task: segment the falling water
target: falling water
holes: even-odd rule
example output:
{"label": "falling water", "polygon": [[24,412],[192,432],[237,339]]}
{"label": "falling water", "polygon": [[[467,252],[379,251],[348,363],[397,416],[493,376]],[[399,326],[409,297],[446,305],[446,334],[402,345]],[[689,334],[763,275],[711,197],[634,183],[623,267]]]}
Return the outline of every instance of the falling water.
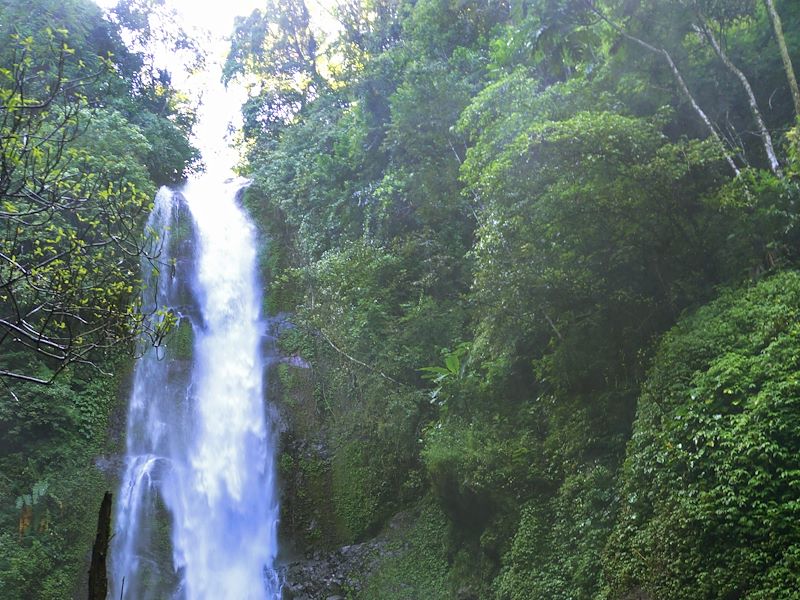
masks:
{"label": "falling water", "polygon": [[118,497],[112,553],[112,599],[239,600],[280,598],[280,585],[272,565],[277,551],[276,527],[278,515],[274,478],[273,445],[263,397],[262,337],[266,327],[260,316],[254,230],[236,202],[246,180],[216,181],[207,177],[189,183],[182,193],[161,189],[148,228],[158,233],[162,249],[158,268],[145,267],[143,301],[146,310],[167,305],[179,321],[162,348],[151,348],[137,364],[128,418],[127,462]]}

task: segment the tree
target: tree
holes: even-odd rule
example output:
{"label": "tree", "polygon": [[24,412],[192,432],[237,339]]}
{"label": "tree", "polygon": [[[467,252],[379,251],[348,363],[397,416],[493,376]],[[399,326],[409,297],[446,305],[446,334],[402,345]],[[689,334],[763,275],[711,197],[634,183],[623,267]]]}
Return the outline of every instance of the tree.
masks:
{"label": "tree", "polygon": [[[100,60],[98,70],[88,71],[82,58],[68,44],[67,31],[47,28],[40,37],[13,35],[2,41],[1,53],[10,58],[7,68],[0,69],[0,305],[0,347],[5,355],[0,368],[1,380],[15,379],[45,384],[72,363],[91,363],[97,351],[130,341],[144,332],[158,341],[164,327],[136,312],[130,304],[141,257],[155,258],[158,252],[140,233],[154,191],[142,159],[150,147],[139,131],[113,110],[91,107],[87,94],[110,76],[112,64],[106,59]],[[109,118],[113,121],[105,133],[98,127]],[[33,357],[44,360],[45,369]]]}
{"label": "tree", "polygon": [[785,38],[781,18],[775,6],[774,0],[764,0],[766,6],[772,23],[775,37],[779,47],[784,68],[791,91],[795,109],[795,114],[796,118],[800,118],[800,88],[797,81]]}
{"label": "tree", "polygon": [[[751,84],[747,76],[733,61],[723,47],[712,28],[713,21],[704,12],[704,6],[699,2],[693,2],[694,22],[691,28],[712,47],[715,53],[730,72],[736,77],[745,93],[753,119],[757,126],[764,150],[767,157],[770,170],[777,176],[782,177],[781,169],[770,132],[767,127]],[[747,3],[740,7],[734,3],[733,10],[723,11],[718,11],[714,24],[720,24],[729,19],[740,19],[749,16],[750,11]],[[712,4],[711,10],[717,7]]]}
{"label": "tree", "polygon": [[248,82],[257,81],[251,88],[251,99],[244,108],[245,126],[254,129],[257,123],[264,123],[276,126],[289,121],[325,86],[325,81],[318,70],[317,65],[319,46],[316,34],[312,31],[309,12],[304,0],[294,0],[279,3],[274,0],[270,0],[264,10],[255,10],[247,17],[237,17],[230,50],[223,71],[223,78],[226,82],[243,75]]}
{"label": "tree", "polygon": [[701,106],[687,83],[685,78],[669,50],[665,47],[656,46],[640,37],[632,34],[622,26],[611,19],[591,0],[585,0],[587,7],[626,39],[632,41],[642,48],[662,59],[666,62],[675,81],[684,97],[688,100],[693,110],[703,123],[709,135],[719,146],[725,154],[725,158],[732,171],[738,176],[740,174],[740,170],[718,129]]}

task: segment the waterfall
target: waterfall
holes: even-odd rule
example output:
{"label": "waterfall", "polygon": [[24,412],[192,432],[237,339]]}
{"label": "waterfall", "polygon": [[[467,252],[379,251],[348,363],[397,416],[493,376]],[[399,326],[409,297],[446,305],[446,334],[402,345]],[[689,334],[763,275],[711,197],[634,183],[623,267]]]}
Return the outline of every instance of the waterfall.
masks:
{"label": "waterfall", "polygon": [[136,365],[129,409],[126,466],[118,496],[111,553],[112,599],[138,600],[279,599],[280,585],[272,564],[276,556],[278,508],[275,488],[273,436],[264,401],[264,359],[262,349],[266,323],[261,317],[254,228],[238,205],[237,197],[247,182],[241,179],[217,180],[207,175],[188,184],[182,191],[160,190],[147,228],[159,239],[160,257],[143,266],[143,303],[145,311],[167,306],[178,321],[162,347],[149,349]]}

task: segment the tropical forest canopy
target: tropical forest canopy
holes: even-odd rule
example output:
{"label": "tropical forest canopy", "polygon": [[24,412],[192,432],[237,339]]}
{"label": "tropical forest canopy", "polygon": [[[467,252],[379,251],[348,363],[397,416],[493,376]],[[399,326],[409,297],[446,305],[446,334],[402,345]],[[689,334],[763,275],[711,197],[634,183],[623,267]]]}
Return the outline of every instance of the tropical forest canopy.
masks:
{"label": "tropical forest canopy", "polygon": [[[286,421],[281,453],[282,543],[303,553],[368,540],[402,516],[395,550],[380,557],[352,597],[365,599],[800,598],[800,296],[798,206],[800,199],[800,94],[794,69],[800,62],[800,2],[781,0],[340,0],[334,12],[340,27],[326,37],[316,30],[304,0],[265,0],[262,8],[237,20],[223,77],[249,87],[240,137],[241,172],[254,180],[244,200],[260,229],[266,312],[285,316],[278,343],[285,360],[271,371],[270,395]],[[79,592],[95,523],[95,508],[114,475],[97,457],[118,453],[131,339],[164,336],[159,320],[134,312],[139,259],[157,260],[157,246],[142,240],[144,221],[157,185],[178,182],[199,165],[188,139],[193,110],[146,50],[155,36],[193,53],[189,38],[154,27],[147,14],[167,9],[158,1],[130,0],[107,15],[87,0],[0,1],[0,383],[0,597],[63,598]]]}

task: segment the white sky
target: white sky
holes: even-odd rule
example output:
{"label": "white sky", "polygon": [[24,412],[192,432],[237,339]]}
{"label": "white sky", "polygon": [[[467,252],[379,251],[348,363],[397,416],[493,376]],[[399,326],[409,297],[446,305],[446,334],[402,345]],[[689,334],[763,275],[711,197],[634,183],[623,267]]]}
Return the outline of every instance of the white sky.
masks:
{"label": "white sky", "polygon": [[[188,76],[178,58],[166,55],[163,65],[171,72],[173,84],[187,93],[195,101],[202,98],[195,135],[195,144],[201,149],[208,171],[228,171],[237,163],[238,152],[227,145],[226,134],[230,125],[238,126],[241,122],[240,108],[246,97],[246,92],[241,87],[232,85],[226,90],[220,82],[221,68],[228,50],[227,37],[232,33],[235,16],[248,15],[256,8],[263,8],[264,0],[166,0],[166,5],[176,11],[187,32],[206,31],[210,33],[210,47],[203,48],[208,52],[206,72]],[[315,28],[329,32],[336,30],[336,24],[330,12],[336,0],[306,0]],[[94,0],[97,4],[106,9],[116,6],[117,0]]]}

